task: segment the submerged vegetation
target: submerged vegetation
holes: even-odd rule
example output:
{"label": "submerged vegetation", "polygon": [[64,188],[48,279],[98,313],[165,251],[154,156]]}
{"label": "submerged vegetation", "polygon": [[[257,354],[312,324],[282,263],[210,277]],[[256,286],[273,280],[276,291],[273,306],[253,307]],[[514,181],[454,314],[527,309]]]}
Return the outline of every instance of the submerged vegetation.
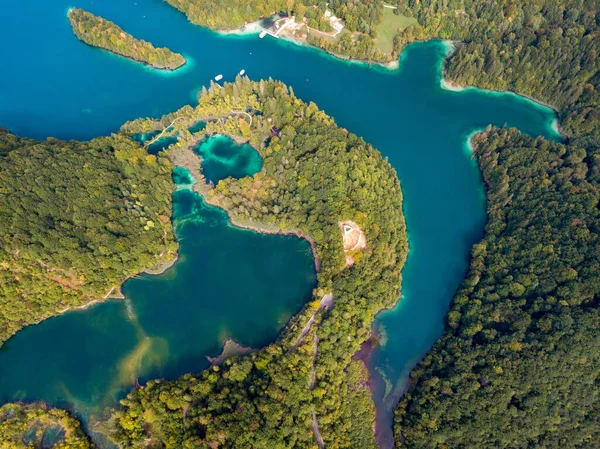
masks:
{"label": "submerged vegetation", "polygon": [[174,70],[184,65],[187,61],[181,54],[175,53],[167,48],[155,48],[151,43],[137,39],[126,33],[114,23],[78,8],[70,8],[68,14],[74,33],[80,40],[92,46],[104,49],[114,53],[146,64],[158,69]]}
{"label": "submerged vegetation", "polygon": [[174,258],[176,249],[170,221],[172,181],[170,176],[171,166],[166,158],[149,155],[136,143],[122,136],[103,137],[87,142],[66,142],[51,138],[42,142],[18,137],[0,129],[0,191],[2,198],[0,209],[0,344],[23,327],[75,307],[83,306],[117,292],[121,283],[130,276]]}
{"label": "submerged vegetation", "polygon": [[80,428],[80,423],[67,412],[63,410],[52,408],[48,408],[43,404],[6,404],[0,408],[0,447],[8,449],[29,448],[77,449],[90,449],[94,448]]}
{"label": "submerged vegetation", "polygon": [[[185,163],[196,174],[200,168],[190,149],[207,134],[223,133],[239,141],[247,140],[258,150],[264,161],[263,169],[252,177],[222,179],[214,189],[200,181],[196,186],[210,202],[226,209],[235,223],[273,232],[296,232],[311,238],[319,264],[318,281],[314,300],[288,324],[276,342],[248,356],[231,359],[198,375],[188,374],[174,381],[153,381],[129,394],[104,428],[121,447],[146,447],[149,443],[159,447],[284,448],[315,448],[315,434],[319,432],[328,448],[376,448],[372,430],[374,410],[366,383],[367,374],[364,365],[352,357],[369,335],[374,315],[384,307],[391,307],[399,298],[400,273],[407,251],[400,187],[395,172],[379,153],[361,139],[341,128],[313,104],[302,103],[284,84],[272,81],[251,82],[246,78],[238,78],[235,83],[213,88],[201,94],[197,108],[186,107],[159,120],[143,119],[125,124],[121,131],[132,134],[168,127],[168,134],[177,134],[179,141],[164,152],[177,164]],[[367,248],[354,255],[354,264],[347,269],[339,221],[354,220],[366,234]],[[207,121],[206,129],[192,135],[188,127],[199,120]]]}
{"label": "submerged vegetation", "polygon": [[447,315],[446,332],[412,374],[412,385],[396,411],[396,446],[412,448],[529,447],[562,448],[591,448],[600,436],[600,403],[598,399],[600,299],[599,209],[600,197],[600,28],[598,3],[583,0],[492,3],[479,0],[466,2],[433,0],[409,3],[422,25],[408,28],[401,37],[404,42],[436,36],[464,40],[449,60],[447,78],[456,83],[500,90],[508,89],[537,98],[558,107],[561,125],[569,140],[562,144],[524,137],[514,130],[489,130],[475,138],[476,156],[486,182],[488,201],[488,222],[483,240],[473,248],[470,270]]}

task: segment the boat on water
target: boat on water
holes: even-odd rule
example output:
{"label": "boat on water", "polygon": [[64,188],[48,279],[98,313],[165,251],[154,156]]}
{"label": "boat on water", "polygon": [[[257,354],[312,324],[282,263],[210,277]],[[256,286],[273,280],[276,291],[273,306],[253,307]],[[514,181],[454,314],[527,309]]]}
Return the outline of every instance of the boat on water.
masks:
{"label": "boat on water", "polygon": [[259,38],[262,38],[260,39],[264,38],[267,34],[267,32],[268,31],[264,30],[260,33]]}
{"label": "boat on water", "polygon": [[216,81],[220,81],[223,77],[223,76],[224,75],[220,74],[218,75],[214,78]]}
{"label": "boat on water", "polygon": [[245,73],[245,69],[242,69],[239,73],[240,76],[243,76]]}

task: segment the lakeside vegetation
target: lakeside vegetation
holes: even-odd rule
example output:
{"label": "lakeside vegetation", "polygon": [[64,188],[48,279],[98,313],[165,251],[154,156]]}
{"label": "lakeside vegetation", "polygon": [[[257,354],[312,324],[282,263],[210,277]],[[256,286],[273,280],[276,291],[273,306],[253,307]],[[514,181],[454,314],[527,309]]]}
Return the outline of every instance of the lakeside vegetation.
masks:
{"label": "lakeside vegetation", "polygon": [[600,223],[598,174],[587,165],[588,153],[582,148],[525,137],[515,130],[496,130],[477,135],[474,143],[486,186],[489,204],[485,238],[473,248],[469,273],[455,297],[447,319],[446,332],[411,375],[414,384],[398,406],[396,420],[397,446],[412,448],[493,448],[500,447],[589,448],[600,436],[600,402],[598,398],[597,380],[600,373],[599,333],[600,313],[598,302],[600,295]]}
{"label": "lakeside vegetation", "polygon": [[456,52],[449,57],[446,66],[446,79],[459,85],[471,85],[482,88],[501,91],[508,90],[537,99],[553,106],[558,110],[562,128],[570,139],[577,139],[576,143],[582,146],[599,145],[600,127],[600,77],[598,73],[600,69],[600,26],[597,19],[600,8],[596,2],[583,0],[569,1],[565,0],[521,2],[491,3],[480,0],[461,1],[455,0],[432,0],[422,1],[410,0],[404,14],[415,14],[421,24],[406,28],[398,37],[401,46],[417,40],[440,38],[456,40]]}
{"label": "lakeside vegetation", "polygon": [[37,448],[70,449],[92,449],[96,446],[91,444],[80,427],[80,423],[67,412],[63,410],[48,407],[43,404],[33,403],[35,404],[6,404],[0,408],[0,447],[4,449]]}
{"label": "lakeside vegetation", "polygon": [[92,46],[107,50],[111,52],[148,65],[158,69],[174,70],[184,65],[187,61],[181,54],[175,53],[167,48],[156,48],[149,42],[137,39],[124,31],[118,26],[110,21],[78,8],[71,8],[67,14],[75,34],[80,40]]}
{"label": "lakeside vegetation", "polygon": [[[313,104],[302,103],[283,83],[272,81],[253,82],[239,76],[236,82],[204,91],[196,108],[188,106],[159,120],[142,119],[124,124],[122,132],[132,135],[169,127],[168,134],[178,135],[178,141],[164,152],[174,161],[187,160],[187,168],[198,174],[198,159],[193,157],[190,148],[207,134],[224,133],[239,141],[249,141],[263,157],[263,169],[252,177],[221,180],[214,189],[200,181],[196,185],[210,202],[227,210],[233,221],[244,226],[298,233],[312,237],[319,263],[318,282],[313,301],[291,320],[276,342],[248,356],[230,359],[199,374],[188,374],[174,381],[153,381],[129,394],[103,428],[123,448],[159,447],[280,448],[314,448],[316,443],[313,417],[326,446],[333,448],[376,448],[373,432],[374,410],[367,384],[365,365],[352,357],[370,334],[370,327],[376,313],[384,307],[391,307],[399,299],[400,273],[407,251],[400,186],[394,170],[375,149],[356,136],[339,127]],[[354,255],[354,265],[346,268],[339,221],[353,219],[366,234],[368,248]],[[319,299],[333,291],[333,307],[321,306]],[[202,131],[190,134],[189,127],[200,120],[208,123]],[[312,325],[302,332],[312,316]]]}
{"label": "lakeside vegetation", "polygon": [[410,27],[400,37],[402,43],[434,37],[463,40],[448,61],[446,77],[456,84],[499,90],[512,90],[556,106],[567,141],[561,144],[521,136],[516,130],[489,130],[475,138],[476,156],[486,182],[488,201],[488,222],[483,240],[473,248],[470,270],[448,313],[445,333],[411,375],[411,387],[396,409],[396,447],[417,448],[517,448],[534,447],[557,448],[589,448],[600,438],[600,404],[598,400],[600,303],[599,222],[600,178],[600,31],[598,2],[585,1],[547,1],[492,3],[476,0],[466,2],[429,0],[419,2],[410,0],[408,4],[422,25]]}
{"label": "lakeside vegetation", "polygon": [[[488,187],[489,219],[484,240],[474,247],[471,269],[448,314],[447,331],[413,374],[413,386],[398,407],[396,429],[398,447],[590,447],[599,435],[597,399],[598,357],[598,209],[599,156],[597,59],[586,59],[597,54],[597,30],[586,2],[574,2],[559,14],[547,3],[533,4],[540,12],[521,24],[525,31],[501,26],[513,22],[500,15],[486,23],[483,16],[498,5],[475,5],[434,18],[450,28],[456,17],[475,14],[468,28],[494,34],[492,45],[474,33],[449,60],[448,78],[458,83],[512,89],[560,106],[561,122],[570,139],[567,145],[529,139],[512,130],[490,130],[476,139],[477,157]],[[357,324],[359,341],[373,316],[370,308],[384,301],[373,290],[385,290],[392,276],[377,277],[378,267],[367,268],[369,284],[356,289],[353,283],[363,274],[362,258],[357,271],[335,269],[335,241],[324,236],[317,247],[328,274],[319,279],[326,286],[330,277],[336,300],[332,313],[311,305],[290,323],[281,340],[255,355],[226,362],[199,375],[187,375],[174,382],[153,381],[130,395],[105,429],[125,447],[145,447],[150,443],[171,447],[315,447],[310,415],[315,411],[328,447],[375,447],[370,430],[373,412],[361,364],[347,357],[346,331]],[[274,95],[269,82],[248,87],[248,81],[242,80],[220,92],[206,92],[200,108],[186,108],[159,121],[141,120],[125,125],[124,130],[163,128],[176,117],[209,119],[208,132],[224,132],[252,142],[273,167],[251,179],[225,181],[207,193],[211,201],[229,210],[240,223],[259,225],[264,222],[282,229],[321,229],[320,214],[331,212],[316,186],[299,195],[310,183],[332,182],[331,191],[338,192],[332,160],[321,161],[321,138],[327,148],[338,146],[315,131],[319,145],[307,144],[308,157],[292,148],[304,145],[306,137],[296,135],[297,114],[312,127],[315,120],[287,91],[271,104],[260,95]],[[444,30],[420,15],[425,26],[403,34],[401,42],[431,37]],[[310,378],[313,342],[319,340],[317,388],[305,390]],[[316,311],[315,327],[294,351],[295,338],[310,315]],[[171,155],[198,137],[176,124],[172,130],[180,133],[179,144],[166,153]],[[372,184],[353,177],[352,189],[369,189]],[[338,313],[338,278],[342,278],[342,312]],[[305,171],[304,161],[316,154],[320,159]],[[250,104],[256,125],[242,117]],[[10,138],[0,149],[0,158],[11,150]],[[572,30],[574,16],[585,28]],[[362,172],[361,164],[343,175]],[[267,122],[275,117],[288,127]],[[314,293],[316,298],[327,291],[325,287]],[[272,105],[278,113],[264,114]],[[385,187],[378,195],[389,196]]]}
{"label": "lakeside vegetation", "polygon": [[[398,31],[398,27],[412,22],[410,18],[397,17],[404,20],[392,20],[384,9],[382,0],[333,0],[327,3],[311,0],[298,1],[294,0],[246,0],[242,1],[222,0],[216,2],[208,0],[167,0],[169,4],[186,14],[191,23],[217,30],[230,30],[239,28],[246,24],[281,13],[295,17],[298,24],[304,20],[309,28],[308,33],[296,37],[337,56],[373,62],[386,63],[395,61],[398,56],[394,38]],[[327,9],[343,21],[345,28],[338,36],[323,35],[315,31],[329,32],[333,31],[329,21],[324,18]],[[375,39],[381,32],[381,40]],[[395,10],[388,9],[392,14],[396,14]]]}
{"label": "lakeside vegetation", "polygon": [[166,158],[149,155],[136,143],[122,136],[100,137],[89,142],[63,141],[51,138],[42,142],[18,137],[0,128],[0,193],[3,199],[0,208],[0,345],[21,328],[72,308],[82,306],[107,297],[111,291],[116,293],[122,282],[136,273],[174,259],[177,249],[171,226],[171,165]]}

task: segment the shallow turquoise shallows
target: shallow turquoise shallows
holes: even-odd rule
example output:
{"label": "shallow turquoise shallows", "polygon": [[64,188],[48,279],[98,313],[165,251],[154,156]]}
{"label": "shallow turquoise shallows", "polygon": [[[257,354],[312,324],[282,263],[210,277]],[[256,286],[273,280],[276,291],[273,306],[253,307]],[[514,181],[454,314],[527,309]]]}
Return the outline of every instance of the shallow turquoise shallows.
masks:
{"label": "shallow turquoise shallows", "polygon": [[201,141],[193,150],[202,157],[202,172],[207,181],[215,185],[221,180],[230,176],[238,178],[254,174],[262,169],[262,159],[256,150],[251,146],[247,144],[239,145],[229,137],[221,135],[215,135],[207,138]]}
{"label": "shallow turquoise shallows", "polygon": [[[376,325],[386,336],[386,342],[372,357],[373,374],[383,373],[389,384],[387,401],[385,383],[379,376],[375,396],[380,416],[380,438],[390,437],[391,409],[408,373],[443,331],[443,317],[468,265],[470,247],[481,237],[485,218],[485,198],[480,176],[466,143],[469,134],[490,124],[514,126],[529,134],[556,138],[553,111],[514,95],[491,93],[473,89],[453,93],[440,87],[441,63],[448,50],[441,41],[412,45],[404,51],[397,71],[337,60],[321,52],[268,37],[246,36],[223,36],[189,24],[183,15],[162,1],[21,0],[3,5],[2,13],[8,18],[0,29],[0,52],[11,56],[0,72],[0,125],[26,136],[84,139],[116,131],[123,122],[142,116],[159,116],[193,101],[199,89],[220,73],[229,81],[243,68],[251,79],[274,78],[289,84],[301,99],[314,102],[344,127],[365,138],[384,154],[396,169],[402,185],[411,252],[403,272],[403,297],[398,307],[379,316]],[[24,329],[0,355],[0,371],[31,384],[30,399],[55,399],[60,387],[47,388],[44,379],[64,384],[72,399],[83,394],[83,405],[73,404],[79,411],[103,398],[101,393],[75,391],[74,386],[102,371],[110,383],[122,378],[108,368],[114,360],[127,356],[135,346],[123,348],[120,341],[140,342],[142,336],[128,318],[123,303],[113,302],[75,314],[82,316],[67,328],[68,315],[48,322],[44,339],[38,336],[44,325]],[[220,282],[245,265],[218,268],[218,251],[212,246],[191,246],[183,239],[183,259],[174,272],[192,269],[192,259],[205,263],[194,270],[205,282],[186,285],[166,274],[155,281],[161,288],[143,290],[148,279],[130,281],[125,289],[134,304],[157,303],[173,321],[186,320],[189,309],[222,319],[210,300],[207,306],[203,300],[218,291]],[[164,74],[81,43],[73,36],[65,13],[70,6],[82,7],[116,22],[133,35],[184,54],[190,63],[177,72]],[[142,329],[154,339],[149,343],[158,357],[147,362],[151,372],[175,375],[186,369],[198,370],[205,366],[204,360],[170,358],[176,348],[160,339],[192,344],[199,338],[189,326],[176,326],[167,331],[164,317],[155,320],[138,310],[135,315]],[[272,257],[288,257],[292,246],[305,251],[304,243],[260,236],[204,223],[199,231],[210,236],[217,248],[228,247],[229,234],[239,232],[243,242],[261,241],[261,251],[272,251]],[[311,282],[292,278],[285,309],[288,316],[297,304],[294,296]],[[255,312],[244,312],[246,317],[274,330],[278,321],[257,307]],[[76,372],[44,371],[53,359],[69,358]],[[246,342],[253,338],[246,325],[232,321],[226,331]],[[181,305],[168,315],[172,289],[182,289]],[[6,400],[16,387],[0,381],[0,397]],[[213,327],[211,352],[217,352],[221,328]],[[253,285],[270,285],[268,274],[261,272]],[[266,255],[252,252],[245,261],[260,262]],[[95,334],[90,343],[81,340],[82,331]],[[298,256],[289,265],[307,264],[305,256]],[[277,303],[269,286],[270,305]],[[59,345],[69,353],[56,354]],[[230,300],[221,290],[220,301]],[[257,301],[249,294],[247,302]]]}

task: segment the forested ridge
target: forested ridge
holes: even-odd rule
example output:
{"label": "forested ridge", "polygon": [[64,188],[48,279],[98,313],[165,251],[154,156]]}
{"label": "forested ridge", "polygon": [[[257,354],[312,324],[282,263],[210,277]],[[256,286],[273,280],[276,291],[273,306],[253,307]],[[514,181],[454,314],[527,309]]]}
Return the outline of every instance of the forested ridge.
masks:
{"label": "forested ridge", "polygon": [[[215,188],[204,185],[198,186],[210,203],[224,207],[237,224],[284,232],[297,231],[313,239],[320,268],[314,298],[286,327],[276,342],[248,356],[228,360],[199,374],[188,374],[175,381],[153,381],[129,394],[103,428],[121,447],[214,448],[315,448],[317,443],[313,428],[315,422],[328,448],[376,448],[373,432],[374,411],[367,385],[367,374],[363,362],[351,358],[370,334],[370,327],[376,313],[383,308],[392,306],[399,298],[400,272],[407,250],[400,186],[394,170],[372,147],[356,136],[341,128],[313,104],[302,103],[283,83],[271,81],[252,82],[246,78],[238,78],[234,83],[204,91],[196,108],[186,107],[159,120],[143,119],[127,123],[121,131],[133,134],[162,128],[172,124],[167,133],[178,135],[179,140],[165,152],[176,161],[207,133],[224,133],[238,140],[250,140],[264,159],[263,170],[252,177],[221,180]],[[366,233],[367,249],[353,253],[354,264],[347,267],[339,221],[353,219]],[[207,121],[206,129],[191,134],[187,129],[199,120]],[[333,307],[320,305],[320,299],[329,293],[333,293]],[[199,167],[192,164],[187,166],[196,174]],[[302,335],[312,316],[315,320]]]}
{"label": "forested ridge", "polygon": [[117,54],[149,65],[158,69],[174,70],[184,65],[187,61],[181,54],[175,53],[167,48],[157,48],[147,41],[137,39],[124,31],[113,22],[78,8],[70,8],[68,16],[75,34],[80,40],[92,46],[102,48]]}
{"label": "forested ridge", "polygon": [[121,283],[134,274],[174,258],[176,249],[170,221],[172,182],[170,176],[171,166],[166,158],[149,155],[136,143],[122,136],[103,137],[87,142],[66,142],[51,138],[43,142],[17,137],[0,128],[0,345],[21,328],[71,308],[81,306],[106,297],[112,291],[117,292]]}
{"label": "forested ridge", "polygon": [[535,1],[531,2],[437,1],[408,1],[421,25],[408,28],[401,36],[403,42],[434,37],[458,39],[457,50],[448,60],[446,77],[454,83],[526,94],[557,107],[566,143],[556,143],[525,137],[514,130],[488,130],[474,139],[475,154],[486,184],[488,203],[488,219],[483,240],[474,246],[469,271],[448,312],[445,333],[411,375],[411,387],[396,409],[396,446],[411,448],[595,448],[600,434],[599,378],[600,274],[599,210],[600,196],[600,109],[599,104],[600,72],[600,5],[594,1]]}
{"label": "forested ridge", "polygon": [[35,404],[8,404],[0,407],[0,448],[5,449],[23,449],[40,448],[65,449],[92,449],[96,447],[90,443],[80,427],[80,423],[67,412],[63,410],[48,407],[43,404],[33,403]]}

